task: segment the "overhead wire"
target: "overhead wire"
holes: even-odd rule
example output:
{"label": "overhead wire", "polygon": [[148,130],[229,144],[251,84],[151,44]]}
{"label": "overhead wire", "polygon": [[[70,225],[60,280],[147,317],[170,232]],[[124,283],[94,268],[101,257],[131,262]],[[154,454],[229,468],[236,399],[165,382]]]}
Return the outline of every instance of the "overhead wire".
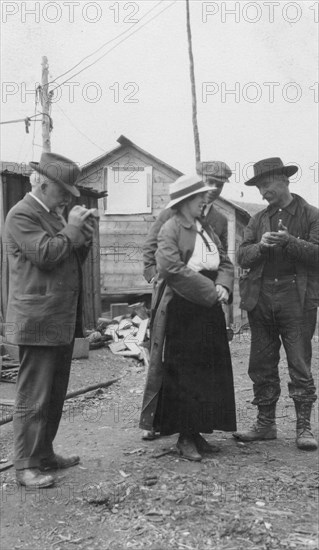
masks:
{"label": "overhead wire", "polygon": [[[55,82],[60,78],[61,78],[73,70],[90,57],[91,57],[97,53],[101,50],[107,45],[113,42],[119,38],[123,35],[129,32],[130,29],[134,26],[135,26],[135,23],[132,23],[132,25],[124,31],[115,37],[109,40],[103,44],[97,49],[83,58],[77,63],[72,67],[63,73],[59,75],[53,80],[48,83],[47,86],[54,83]],[[160,1],[141,17],[139,20],[140,21],[144,18],[161,4],[162,4],[163,0],[160,0]]]}
{"label": "overhead wire", "polygon": [[94,65],[117,47],[123,42],[140,30],[142,28],[148,24],[153,20],[164,12],[177,2],[177,0],[173,0],[171,3],[158,13],[137,28],[122,40],[116,44],[101,56],[98,58],[93,62],[82,69],[52,89],[51,92],[52,93],[57,89],[62,86],[72,78],[73,78],[83,72],[87,69]]}
{"label": "overhead wire", "polygon": [[68,120],[73,127],[84,137],[92,144],[97,147],[100,151],[105,152],[105,149],[104,149],[97,144],[92,140],[83,132],[76,126],[70,118],[64,111],[63,109],[56,104],[57,107]]}

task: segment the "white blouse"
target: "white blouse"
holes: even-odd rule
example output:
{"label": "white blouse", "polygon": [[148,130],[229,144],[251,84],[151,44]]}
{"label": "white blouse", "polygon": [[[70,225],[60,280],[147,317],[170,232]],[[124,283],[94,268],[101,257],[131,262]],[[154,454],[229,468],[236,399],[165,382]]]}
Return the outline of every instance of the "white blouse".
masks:
{"label": "white blouse", "polygon": [[196,272],[198,272],[202,270],[217,271],[220,263],[220,258],[218,249],[215,243],[211,239],[209,235],[204,231],[199,221],[196,221],[196,227],[199,232],[196,236],[194,250],[192,255],[187,264],[189,268]]}

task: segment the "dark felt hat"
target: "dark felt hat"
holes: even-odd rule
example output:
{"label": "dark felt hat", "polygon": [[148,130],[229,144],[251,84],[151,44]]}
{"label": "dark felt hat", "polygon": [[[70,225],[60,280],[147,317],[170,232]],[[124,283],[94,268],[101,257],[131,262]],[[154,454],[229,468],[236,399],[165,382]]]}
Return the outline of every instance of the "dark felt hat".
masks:
{"label": "dark felt hat", "polygon": [[255,163],[253,167],[254,171],[254,177],[245,182],[245,185],[251,186],[259,184],[257,183],[262,177],[270,175],[283,174],[289,177],[298,171],[298,167],[293,165],[285,166],[282,161],[278,156],[273,158],[268,158]]}
{"label": "dark felt hat", "polygon": [[75,184],[81,172],[81,171],[75,162],[63,156],[56,154],[47,152],[43,152],[39,163],[35,162],[30,162],[30,167],[50,180],[61,185],[66,190],[74,196],[79,197],[80,193]]}

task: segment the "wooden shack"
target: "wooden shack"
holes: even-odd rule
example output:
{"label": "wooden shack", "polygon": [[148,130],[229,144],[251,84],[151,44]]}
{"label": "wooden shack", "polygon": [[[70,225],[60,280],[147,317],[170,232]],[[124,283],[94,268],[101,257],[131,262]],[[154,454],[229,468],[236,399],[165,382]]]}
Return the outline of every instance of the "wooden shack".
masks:
{"label": "wooden shack", "polygon": [[[28,165],[11,162],[0,162],[0,220],[1,238],[3,234],[4,223],[8,212],[31,188],[29,177],[32,171]],[[99,236],[99,230],[94,236],[92,249],[91,249],[83,267],[83,285],[84,291],[83,323],[86,329],[94,328],[101,313],[100,279]],[[7,304],[9,281],[7,259],[4,253],[4,246],[0,238],[0,273],[1,277],[0,292],[0,322],[5,320]],[[98,201],[104,194],[100,193],[90,186],[83,188],[79,187],[81,196],[75,200],[76,203],[83,204],[88,208],[98,208]]]}
{"label": "wooden shack", "polygon": [[[100,217],[101,296],[109,301],[117,300],[118,296],[126,297],[127,301],[135,300],[138,295],[150,294],[153,287],[144,280],[143,275],[142,247],[151,225],[169,200],[169,185],[183,173],[141,148],[123,135],[116,141],[120,144],[110,151],[93,160],[82,167],[81,186],[92,186],[100,192],[106,191],[109,195],[99,203]],[[246,314],[239,309],[238,277],[241,271],[236,264],[236,251],[242,239],[243,231],[249,220],[250,216],[246,210],[228,200],[219,198],[214,205],[228,217],[229,239],[229,254],[236,267],[236,276],[234,305],[230,312],[229,319],[232,323],[246,319]]]}

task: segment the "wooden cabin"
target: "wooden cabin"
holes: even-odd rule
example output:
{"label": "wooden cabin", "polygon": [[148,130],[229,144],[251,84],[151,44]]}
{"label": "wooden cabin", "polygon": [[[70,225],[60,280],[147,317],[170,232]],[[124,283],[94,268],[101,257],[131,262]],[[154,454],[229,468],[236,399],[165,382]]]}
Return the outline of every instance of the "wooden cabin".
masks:
{"label": "wooden cabin", "polygon": [[[100,192],[107,192],[108,196],[99,202],[100,218],[101,297],[109,302],[118,300],[119,295],[128,301],[135,300],[137,296],[152,293],[152,286],[143,279],[143,269],[142,248],[150,227],[160,212],[169,201],[169,185],[183,173],[138,146],[123,135],[118,138],[118,146],[83,166],[80,182],[82,187],[92,186]],[[236,252],[242,239],[244,228],[251,217],[246,210],[226,199],[219,198],[215,203],[217,209],[224,213],[228,219],[229,256],[235,265],[236,279],[235,285],[234,304],[229,313],[229,322],[238,324],[246,319],[246,313],[239,309],[238,278],[241,270],[236,264]]]}

